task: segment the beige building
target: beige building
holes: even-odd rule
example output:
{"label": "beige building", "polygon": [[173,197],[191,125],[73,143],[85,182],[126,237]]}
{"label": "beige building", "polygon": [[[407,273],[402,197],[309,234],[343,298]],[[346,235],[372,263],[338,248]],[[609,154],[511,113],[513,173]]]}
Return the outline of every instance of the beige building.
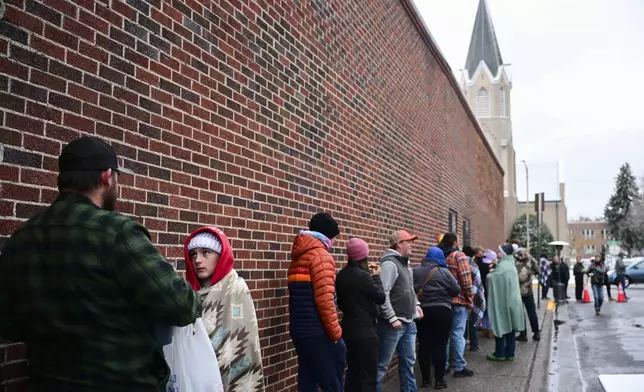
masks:
{"label": "beige building", "polygon": [[465,67],[462,73],[461,86],[470,106],[476,115],[487,139],[504,170],[504,194],[505,210],[504,225],[506,237],[510,234],[511,228],[518,215],[516,188],[516,159],[513,144],[511,114],[511,95],[512,83],[506,71],[497,40],[489,11],[485,0],[480,0],[476,16]]}
{"label": "beige building", "polygon": [[[543,222],[551,232],[555,240],[565,241],[572,244],[570,240],[567,216],[567,209],[565,199],[565,183],[559,183],[559,199],[548,199],[546,195],[543,216]],[[534,201],[526,202],[518,202],[518,216],[528,213],[535,214],[535,205]],[[563,257],[568,257],[571,255],[570,251],[572,247],[564,247],[561,253]]]}
{"label": "beige building", "polygon": [[585,221],[574,221],[568,222],[569,234],[572,254],[580,256],[583,258],[591,258],[602,251],[602,246],[607,245],[608,240],[610,240],[610,234],[607,223],[601,220],[589,220]]}

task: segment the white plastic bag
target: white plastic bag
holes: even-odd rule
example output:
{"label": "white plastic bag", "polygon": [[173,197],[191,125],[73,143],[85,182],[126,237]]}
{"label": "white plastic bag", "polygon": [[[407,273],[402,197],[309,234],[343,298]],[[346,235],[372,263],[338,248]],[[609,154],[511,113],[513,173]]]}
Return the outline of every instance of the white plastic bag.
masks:
{"label": "white plastic bag", "polygon": [[166,392],[223,392],[223,385],[216,356],[202,320],[198,318],[195,323],[184,327],[173,327],[171,343],[163,347],[165,358],[171,371],[171,375],[166,388]]}

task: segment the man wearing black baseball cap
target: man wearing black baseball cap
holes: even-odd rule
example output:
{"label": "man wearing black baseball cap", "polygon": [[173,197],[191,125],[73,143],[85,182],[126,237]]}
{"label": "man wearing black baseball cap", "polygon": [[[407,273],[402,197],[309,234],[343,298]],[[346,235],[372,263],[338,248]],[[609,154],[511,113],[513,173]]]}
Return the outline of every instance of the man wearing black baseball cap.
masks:
{"label": "man wearing black baseball cap", "polygon": [[155,339],[155,326],[162,325],[184,326],[194,322],[201,312],[200,301],[186,281],[180,277],[152,244],[148,231],[140,224],[113,211],[117,197],[118,175],[133,172],[118,166],[116,154],[109,144],[95,137],[82,137],[71,142],[63,148],[59,161],[58,183],[60,194],[53,204],[25,224],[7,240],[0,257],[0,334],[4,339],[27,342],[30,391],[116,390],[127,391],[144,391],[163,390],[169,377],[169,370],[164,359],[161,343]]}
{"label": "man wearing black baseball cap", "polygon": [[102,140],[95,137],[81,137],[71,142],[64,147],[59,158],[59,167],[58,186],[61,191],[79,191],[83,193],[99,207],[110,211],[114,209],[117,198],[118,174],[135,174],[131,170],[119,167],[117,157],[111,146]]}

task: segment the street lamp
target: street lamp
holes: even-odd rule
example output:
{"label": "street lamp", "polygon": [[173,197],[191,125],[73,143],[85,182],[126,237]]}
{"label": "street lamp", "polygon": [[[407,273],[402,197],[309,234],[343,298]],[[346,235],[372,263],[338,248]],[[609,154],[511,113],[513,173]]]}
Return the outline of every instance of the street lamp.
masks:
{"label": "street lamp", "polygon": [[[523,163],[525,167],[526,179],[526,202],[529,206],[529,177],[528,166],[525,160],[522,160],[522,164]],[[526,214],[526,225],[527,245],[526,243],[527,248],[530,253],[530,237],[529,216],[529,210]]]}

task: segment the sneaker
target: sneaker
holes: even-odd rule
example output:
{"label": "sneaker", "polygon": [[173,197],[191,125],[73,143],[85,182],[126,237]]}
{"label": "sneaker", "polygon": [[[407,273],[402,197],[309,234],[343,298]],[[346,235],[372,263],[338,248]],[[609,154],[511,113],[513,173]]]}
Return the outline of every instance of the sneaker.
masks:
{"label": "sneaker", "polygon": [[503,360],[508,361],[514,361],[514,357],[507,357]]}
{"label": "sneaker", "polygon": [[532,338],[533,340],[534,341],[538,341],[536,342],[540,341],[540,332],[535,332],[537,333],[534,333]]}
{"label": "sneaker", "polygon": [[488,360],[493,361],[503,361],[506,359],[503,357],[497,357],[496,355],[492,354],[488,354],[487,357]]}
{"label": "sneaker", "polygon": [[456,370],[454,373],[454,377],[458,378],[471,377],[475,374],[474,373],[472,370],[465,368],[457,372]]}
{"label": "sneaker", "polygon": [[516,337],[516,341],[525,342],[527,342],[528,341],[527,334],[520,334],[520,335]]}
{"label": "sneaker", "polygon": [[447,388],[447,384],[444,380],[442,381],[436,381],[434,388],[434,389],[438,390],[441,389],[445,389]]}
{"label": "sneaker", "polygon": [[481,351],[481,348],[479,347],[471,347],[470,350],[470,352],[477,352]]}
{"label": "sneaker", "polygon": [[600,314],[600,309],[595,309],[595,313],[598,317]]}

